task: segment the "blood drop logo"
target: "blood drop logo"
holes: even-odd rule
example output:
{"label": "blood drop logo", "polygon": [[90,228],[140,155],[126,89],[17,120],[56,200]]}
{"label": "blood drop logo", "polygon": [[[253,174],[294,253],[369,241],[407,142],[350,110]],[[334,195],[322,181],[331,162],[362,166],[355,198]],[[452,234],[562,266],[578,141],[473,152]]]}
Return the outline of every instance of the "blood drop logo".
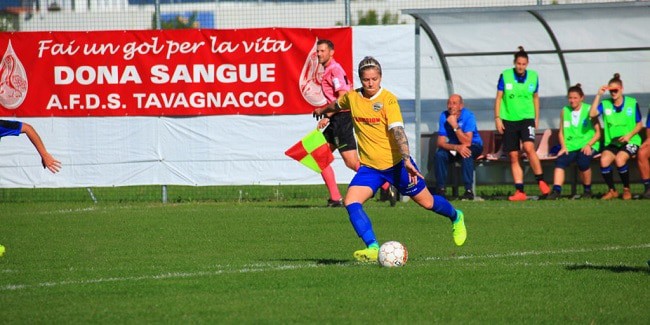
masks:
{"label": "blood drop logo", "polygon": [[22,104],[26,97],[28,89],[28,83],[25,70],[21,62],[15,53],[11,44],[10,40],[0,63],[0,105],[8,109],[16,109]]}
{"label": "blood drop logo", "polygon": [[328,103],[322,90],[321,86],[324,68],[318,61],[317,52],[317,39],[307,57],[300,76],[299,82],[299,86],[304,99],[314,107],[320,107]]}

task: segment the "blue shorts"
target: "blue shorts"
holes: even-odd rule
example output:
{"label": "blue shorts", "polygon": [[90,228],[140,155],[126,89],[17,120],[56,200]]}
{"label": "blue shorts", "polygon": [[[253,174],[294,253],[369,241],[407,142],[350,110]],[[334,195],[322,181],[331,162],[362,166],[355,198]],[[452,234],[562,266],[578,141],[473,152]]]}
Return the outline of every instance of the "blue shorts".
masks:
{"label": "blue shorts", "polygon": [[557,157],[556,164],[556,168],[566,169],[570,164],[574,162],[577,164],[579,171],[583,172],[589,169],[593,157],[597,152],[594,150],[592,150],[592,155],[586,155],[580,150],[575,150],[577,151],[572,151]]}
{"label": "blue shorts", "polygon": [[22,129],[22,122],[5,120],[0,120],[0,137],[9,136],[19,136]]}
{"label": "blue shorts", "polygon": [[[373,193],[382,185],[386,182],[388,182],[396,187],[401,195],[408,196],[414,196],[418,194],[424,189],[426,188],[426,183],[423,178],[418,178],[417,184],[410,184],[409,175],[404,166],[403,161],[400,161],[399,163],[390,168],[383,170],[379,170],[366,166],[361,166],[351,181],[349,186],[363,186],[371,188]],[[419,169],[413,160],[411,159],[412,164]]]}

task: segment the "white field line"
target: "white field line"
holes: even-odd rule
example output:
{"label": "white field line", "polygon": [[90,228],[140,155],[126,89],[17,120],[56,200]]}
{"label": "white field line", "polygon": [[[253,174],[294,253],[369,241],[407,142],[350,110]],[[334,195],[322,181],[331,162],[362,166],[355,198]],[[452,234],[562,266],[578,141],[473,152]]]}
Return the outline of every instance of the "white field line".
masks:
{"label": "white field line", "polygon": [[[252,273],[274,271],[291,270],[323,267],[327,266],[313,263],[303,264],[281,265],[258,264],[246,266],[240,269],[190,272],[172,272],[155,275],[151,275],[127,277],[116,277],[80,280],[70,280],[55,282],[44,282],[36,284],[11,284],[0,287],[0,292],[5,291],[14,291],[32,288],[42,288],[73,285],[99,284],[103,283],[157,280],[185,278],[190,278],[228,274]],[[529,251],[498,254],[474,255],[465,255],[450,257],[428,257],[421,259],[429,261],[436,260],[456,260],[479,259],[493,259],[497,258],[565,254],[637,249],[650,248],[650,243],[630,246],[612,246],[599,248],[585,249],[570,249],[550,251]],[[574,263],[565,262],[553,263],[556,264],[566,265]],[[338,266],[344,266],[344,264],[335,264]],[[523,263],[524,266],[529,263]]]}
{"label": "white field line", "polygon": [[478,259],[487,259],[511,257],[546,255],[554,255],[563,254],[582,253],[604,251],[626,250],[633,249],[650,248],[650,243],[630,246],[614,246],[598,248],[567,249],[551,251],[533,251],[515,252],[499,254],[473,255],[464,255],[448,257],[428,257],[422,259],[426,260],[455,260]]}

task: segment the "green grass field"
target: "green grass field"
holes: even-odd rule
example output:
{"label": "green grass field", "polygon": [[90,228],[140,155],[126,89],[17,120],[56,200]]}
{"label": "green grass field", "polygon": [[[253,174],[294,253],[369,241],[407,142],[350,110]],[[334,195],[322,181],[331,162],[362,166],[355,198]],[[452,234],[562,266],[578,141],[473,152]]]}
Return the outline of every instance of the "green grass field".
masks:
{"label": "green grass field", "polygon": [[8,250],[0,260],[0,324],[45,323],[459,323],[560,323],[603,324],[620,323],[647,324],[650,314],[650,201],[533,201],[513,203],[502,201],[452,202],[465,211],[469,236],[464,247],[454,247],[449,221],[408,202],[392,208],[385,202],[370,201],[366,206],[380,241],[399,240],[409,248],[410,259],[404,268],[388,269],[352,261],[352,252],[361,247],[343,208],[320,208],[324,200],[286,199],[277,201],[257,202],[189,202],[164,204],[147,202],[105,203],[56,202],[0,203],[0,241]]}

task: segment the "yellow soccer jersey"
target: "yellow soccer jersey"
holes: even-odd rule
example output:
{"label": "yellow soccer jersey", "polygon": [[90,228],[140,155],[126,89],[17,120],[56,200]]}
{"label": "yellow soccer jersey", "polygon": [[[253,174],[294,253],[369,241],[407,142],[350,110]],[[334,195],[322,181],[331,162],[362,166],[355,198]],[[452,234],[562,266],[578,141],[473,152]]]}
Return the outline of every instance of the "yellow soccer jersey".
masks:
{"label": "yellow soccer jersey", "polygon": [[348,92],[338,100],[339,105],[343,110],[350,109],[353,121],[354,129],[358,144],[358,148],[361,164],[377,169],[382,170],[389,168],[400,162],[402,158],[394,138],[389,132],[389,128],[400,126],[404,126],[403,120],[397,98],[391,93],[385,89],[380,89],[378,93],[371,98],[362,97],[361,88]]}

